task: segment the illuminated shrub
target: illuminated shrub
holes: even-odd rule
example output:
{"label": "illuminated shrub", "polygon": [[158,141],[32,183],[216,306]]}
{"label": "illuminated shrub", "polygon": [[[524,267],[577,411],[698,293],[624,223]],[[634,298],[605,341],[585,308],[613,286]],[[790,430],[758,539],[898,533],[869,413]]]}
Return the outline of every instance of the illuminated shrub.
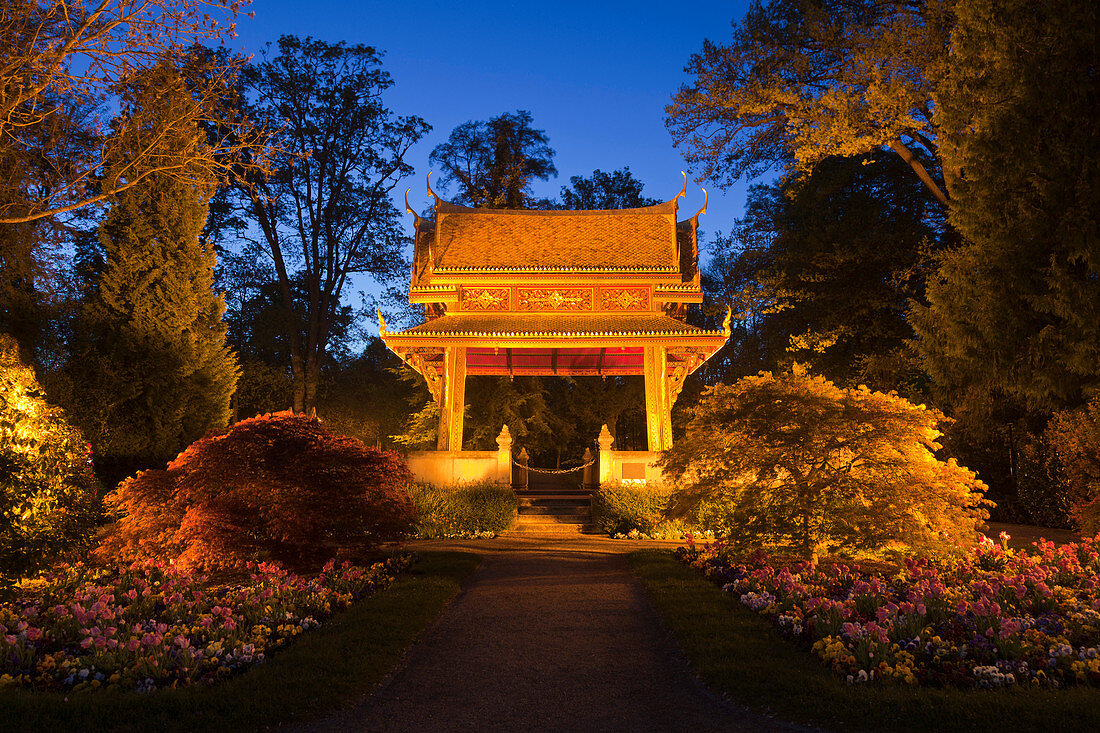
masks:
{"label": "illuminated shrub", "polygon": [[660,458],[662,467],[678,488],[672,499],[672,514],[686,515],[708,500],[724,510],[730,543],[748,548],[765,544],[786,546],[809,560],[823,552],[852,551],[878,552],[887,548],[931,550],[972,544],[985,517],[984,486],[969,469],[935,457],[941,412],[865,388],[843,389],[824,379],[797,369],[777,376],[767,373],[708,388],[692,412],[685,436]]}
{"label": "illuminated shrub", "polygon": [[103,556],[123,559],[170,558],[187,567],[234,567],[247,560],[275,560],[295,566],[307,566],[336,555],[356,557],[377,547],[380,543],[406,537],[414,517],[414,507],[403,487],[411,476],[401,456],[368,447],[354,439],[332,434],[316,418],[279,412],[239,422],[227,432],[201,439],[190,446],[163,470],[145,471],[123,482],[109,501],[121,515],[99,551]]}
{"label": "illuminated shrub", "polygon": [[61,409],[49,404],[37,382],[33,370],[20,361],[16,344],[10,337],[0,334],[0,584],[47,565],[60,555],[87,542],[101,516],[87,445],[79,431],[68,424]]}
{"label": "illuminated shrub", "polygon": [[483,481],[464,485],[439,487],[435,485],[419,483],[409,485],[408,490],[417,508],[416,535],[421,538],[469,537],[485,533],[499,533],[511,527],[517,514],[518,501],[515,493],[509,485],[488,481]]}

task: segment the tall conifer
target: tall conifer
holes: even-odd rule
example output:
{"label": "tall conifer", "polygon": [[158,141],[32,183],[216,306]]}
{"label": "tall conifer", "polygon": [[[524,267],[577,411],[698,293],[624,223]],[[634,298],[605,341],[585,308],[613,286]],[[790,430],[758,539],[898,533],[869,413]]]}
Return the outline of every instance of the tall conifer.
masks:
{"label": "tall conifer", "polygon": [[[197,186],[191,177],[160,174],[120,194],[98,233],[107,261],[97,289],[85,309],[86,330],[77,338],[86,340],[73,375],[84,426],[112,478],[167,460],[212,429],[224,427],[230,418],[230,404],[239,369],[225,342],[224,297],[213,290],[214,249],[201,236],[215,182]],[[183,104],[190,91],[179,71],[163,65],[152,71],[133,100],[134,106]],[[177,131],[179,149],[205,144],[202,131],[195,127]]]}

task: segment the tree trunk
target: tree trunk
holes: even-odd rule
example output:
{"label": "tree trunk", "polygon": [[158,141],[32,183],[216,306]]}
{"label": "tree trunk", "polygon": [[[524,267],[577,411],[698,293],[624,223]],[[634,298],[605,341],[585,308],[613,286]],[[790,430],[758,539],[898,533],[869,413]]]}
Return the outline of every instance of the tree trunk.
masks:
{"label": "tree trunk", "polygon": [[903,158],[911,167],[925,186],[940,203],[946,207],[949,202],[946,194],[936,183],[922,164],[899,139],[890,143],[891,148]]}

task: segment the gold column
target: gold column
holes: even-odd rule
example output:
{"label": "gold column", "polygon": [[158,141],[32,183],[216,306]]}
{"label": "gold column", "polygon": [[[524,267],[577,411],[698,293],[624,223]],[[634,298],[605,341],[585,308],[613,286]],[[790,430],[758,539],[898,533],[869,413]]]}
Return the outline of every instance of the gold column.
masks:
{"label": "gold column", "polygon": [[648,446],[651,451],[666,450],[671,444],[670,403],[666,376],[667,366],[666,348],[658,346],[646,346],[644,353],[644,368]]}
{"label": "gold column", "polygon": [[465,396],[466,361],[466,348],[462,346],[447,346],[445,354],[444,392],[440,415],[439,434],[437,446],[439,450],[462,451]]}

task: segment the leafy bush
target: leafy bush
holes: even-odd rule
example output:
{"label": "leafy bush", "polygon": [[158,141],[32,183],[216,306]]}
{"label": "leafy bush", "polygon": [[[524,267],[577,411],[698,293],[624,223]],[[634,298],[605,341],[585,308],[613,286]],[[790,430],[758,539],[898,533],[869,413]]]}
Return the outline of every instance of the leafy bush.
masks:
{"label": "leafy bush", "polygon": [[411,475],[402,457],[367,447],[356,440],[331,433],[315,418],[285,412],[243,420],[224,433],[203,438],[186,449],[164,470],[145,471],[123,482],[109,501],[122,515],[99,551],[105,557],[172,559],[186,567],[235,567],[248,560],[275,560],[300,567],[337,555],[358,557],[386,541],[401,539],[409,532],[416,511],[404,487]]}
{"label": "leafy bush", "polygon": [[1056,414],[1048,426],[1046,437],[1052,445],[1057,456],[1068,487],[1068,499],[1073,505],[1073,514],[1079,523],[1084,534],[1090,536],[1100,532],[1100,398],[1095,398],[1088,404],[1077,409]]}
{"label": "leafy bush", "polygon": [[879,552],[889,548],[931,550],[971,545],[986,515],[983,485],[969,469],[935,458],[941,412],[862,387],[846,390],[797,368],[778,377],[768,373],[708,388],[693,410],[684,437],[661,456],[660,465],[672,480],[680,484],[673,498],[673,514],[684,517],[707,499],[727,508],[724,523],[734,546],[784,545],[813,561],[819,552],[855,551]]}
{"label": "leafy bush", "polygon": [[408,485],[408,491],[417,508],[416,535],[422,538],[441,538],[468,537],[488,533],[498,533],[509,528],[516,518],[518,501],[514,492],[508,485],[487,481],[448,487],[442,487],[431,484],[416,483]]}
{"label": "leafy bush", "polygon": [[0,585],[53,562],[60,554],[87,544],[101,518],[100,501],[90,459],[90,450],[79,431],[68,424],[63,411],[47,402],[31,368],[21,363],[14,339],[0,334]]}
{"label": "leafy bush", "polygon": [[725,515],[720,506],[712,501],[703,501],[686,517],[670,517],[668,513],[671,491],[666,485],[613,483],[603,483],[591,497],[591,507],[593,522],[597,528],[613,537],[624,535],[633,537],[641,535],[653,539],[680,539],[689,533],[714,535],[723,534],[721,522]]}

